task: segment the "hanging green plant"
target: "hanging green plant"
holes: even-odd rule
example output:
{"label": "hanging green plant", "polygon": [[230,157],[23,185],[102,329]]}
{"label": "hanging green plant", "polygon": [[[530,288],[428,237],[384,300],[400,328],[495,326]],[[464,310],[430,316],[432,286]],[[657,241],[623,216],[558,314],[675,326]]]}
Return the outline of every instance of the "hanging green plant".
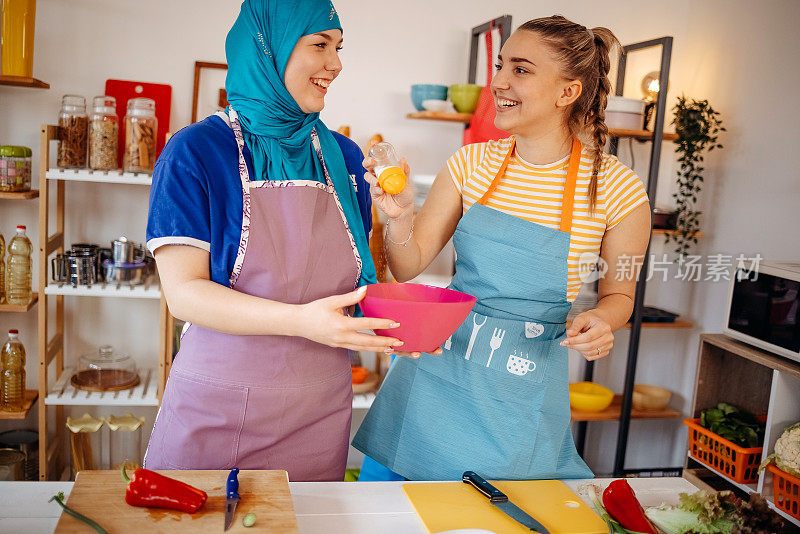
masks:
{"label": "hanging green plant", "polygon": [[694,100],[688,101],[684,96],[680,96],[674,108],[674,117],[673,122],[677,136],[675,152],[679,154],[680,169],[677,174],[678,191],[672,196],[676,199],[676,231],[667,235],[666,242],[676,241],[675,253],[685,257],[693,244],[697,243],[697,234],[700,228],[699,221],[700,212],[695,209],[703,178],[703,152],[724,147],[717,141],[719,132],[726,131],[722,124],[719,113],[710,106],[707,100],[700,101]]}

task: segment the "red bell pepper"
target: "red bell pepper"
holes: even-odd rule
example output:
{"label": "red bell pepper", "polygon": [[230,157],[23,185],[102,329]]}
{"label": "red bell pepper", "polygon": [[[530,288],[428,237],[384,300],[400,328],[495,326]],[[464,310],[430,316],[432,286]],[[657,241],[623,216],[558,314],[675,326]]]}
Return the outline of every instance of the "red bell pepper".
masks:
{"label": "red bell pepper", "polygon": [[122,476],[128,484],[125,497],[126,503],[133,506],[172,509],[184,512],[195,513],[204,505],[207,499],[207,494],[203,491],[180,481],[165,476],[153,471],[142,468],[136,469],[133,473],[132,478],[128,478],[124,463],[121,468]]}
{"label": "red bell pepper", "polygon": [[634,492],[628,482],[622,479],[612,481],[603,493],[602,498],[603,504],[607,512],[624,528],[639,533],[658,534],[655,528],[646,516],[643,508],[637,499]]}

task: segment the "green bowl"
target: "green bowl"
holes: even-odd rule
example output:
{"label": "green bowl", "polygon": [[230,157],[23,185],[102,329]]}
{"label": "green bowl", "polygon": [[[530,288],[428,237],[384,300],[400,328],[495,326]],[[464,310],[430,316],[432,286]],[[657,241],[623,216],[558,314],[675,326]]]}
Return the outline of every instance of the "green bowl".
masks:
{"label": "green bowl", "polygon": [[450,86],[448,94],[456,110],[460,113],[473,113],[477,106],[483,87],[475,84],[456,84]]}

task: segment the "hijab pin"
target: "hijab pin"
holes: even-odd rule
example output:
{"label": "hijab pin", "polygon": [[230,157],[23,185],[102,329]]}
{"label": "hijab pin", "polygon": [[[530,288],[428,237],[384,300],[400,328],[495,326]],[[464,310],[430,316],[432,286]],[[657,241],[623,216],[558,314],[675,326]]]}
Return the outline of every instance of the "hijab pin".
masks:
{"label": "hijab pin", "polygon": [[261,45],[263,51],[268,57],[272,57],[270,52],[268,48],[266,46],[263,38],[263,34],[260,32],[257,33],[257,38],[259,42]]}

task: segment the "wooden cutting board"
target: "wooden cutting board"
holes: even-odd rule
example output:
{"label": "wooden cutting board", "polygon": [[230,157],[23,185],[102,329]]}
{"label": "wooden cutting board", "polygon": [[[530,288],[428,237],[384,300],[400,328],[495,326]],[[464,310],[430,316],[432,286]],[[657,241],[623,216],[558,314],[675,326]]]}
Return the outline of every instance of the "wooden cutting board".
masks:
{"label": "wooden cutting board", "polygon": [[[122,533],[223,532],[224,523],[225,485],[229,471],[200,470],[196,471],[159,471],[164,475],[180,480],[207,492],[208,499],[203,508],[194,514],[168,510],[143,508],[130,506],[124,501],[126,486],[119,471],[83,471],[78,473],[72,490],[67,501],[68,506],[94,520],[110,533]],[[298,534],[298,528],[288,484],[288,474],[284,471],[242,470],[238,475],[240,500],[236,509],[234,521],[228,533],[250,533],[264,531],[280,534]],[[55,533],[84,533],[92,531],[86,524],[62,512]],[[242,525],[242,517],[251,512],[256,514],[256,525],[248,529]]]}
{"label": "wooden cutting board", "polygon": [[[486,529],[499,534],[518,534],[531,533],[528,529],[505,514],[469,484],[456,482],[452,483],[420,483],[403,485],[403,489],[430,534],[453,529]],[[508,496],[509,500],[540,522],[553,534],[599,534],[608,532],[605,522],[598,516],[573,492],[563,482],[552,480],[535,481],[489,481],[497,488]]]}

